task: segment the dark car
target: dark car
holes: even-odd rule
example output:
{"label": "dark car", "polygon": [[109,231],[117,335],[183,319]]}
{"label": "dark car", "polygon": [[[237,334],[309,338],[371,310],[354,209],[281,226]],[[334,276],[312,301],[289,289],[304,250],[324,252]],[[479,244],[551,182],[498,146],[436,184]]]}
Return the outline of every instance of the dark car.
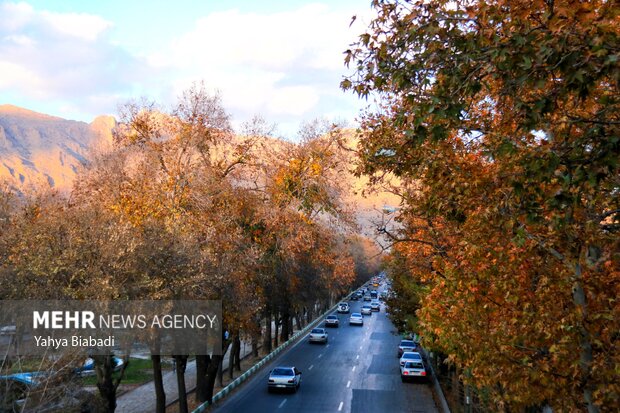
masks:
{"label": "dark car", "polygon": [[397,353],[398,358],[400,358],[404,352],[411,352],[416,350],[417,346],[415,342],[411,340],[402,340],[398,348],[398,355]]}

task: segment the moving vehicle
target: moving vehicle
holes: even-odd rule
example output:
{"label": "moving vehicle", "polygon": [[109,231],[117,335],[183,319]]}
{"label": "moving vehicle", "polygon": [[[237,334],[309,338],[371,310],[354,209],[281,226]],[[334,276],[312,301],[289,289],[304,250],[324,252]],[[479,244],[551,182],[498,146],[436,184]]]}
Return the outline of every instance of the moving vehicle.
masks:
{"label": "moving vehicle", "polygon": [[361,314],[364,315],[371,315],[372,313],[372,309],[370,305],[364,305],[363,307],[362,305]]}
{"label": "moving vehicle", "polygon": [[363,299],[363,301],[371,302],[370,301],[372,300],[370,296],[371,295],[365,295]]}
{"label": "moving vehicle", "polygon": [[404,366],[405,362],[410,361],[422,361],[422,358],[419,352],[404,352],[401,357],[399,361],[399,364],[401,367]]}
{"label": "moving vehicle", "polygon": [[338,305],[338,313],[349,313],[350,310],[349,307],[348,303],[343,302]]}
{"label": "moving vehicle", "polygon": [[328,335],[325,329],[323,328],[314,328],[309,335],[309,341],[310,343],[317,342],[327,343],[328,339]]}
{"label": "moving vehicle", "polygon": [[419,361],[405,361],[404,365],[400,366],[401,376],[401,381],[405,382],[408,380],[421,379],[425,381],[428,379],[424,364],[421,360]]}
{"label": "moving vehicle", "polygon": [[270,371],[268,382],[268,391],[271,391],[275,389],[292,389],[295,393],[300,386],[301,380],[301,372],[295,367],[277,367]]}
{"label": "moving vehicle", "polygon": [[362,314],[358,313],[352,313],[349,320],[349,324],[352,325],[358,325],[363,326],[363,318]]}
{"label": "moving vehicle", "polygon": [[328,315],[325,320],[325,327],[339,327],[339,320],[337,316],[332,314],[333,315]]}
{"label": "moving vehicle", "polygon": [[380,311],[380,303],[377,301],[373,301],[370,306],[372,311]]}
{"label": "moving vehicle", "polygon": [[400,358],[404,352],[411,352],[417,349],[417,346],[414,341],[410,340],[401,340],[401,343],[399,344],[398,351],[398,357]]}
{"label": "moving vehicle", "polygon": [[377,291],[374,290],[370,292],[370,295],[371,299],[376,300],[378,298],[378,294]]}

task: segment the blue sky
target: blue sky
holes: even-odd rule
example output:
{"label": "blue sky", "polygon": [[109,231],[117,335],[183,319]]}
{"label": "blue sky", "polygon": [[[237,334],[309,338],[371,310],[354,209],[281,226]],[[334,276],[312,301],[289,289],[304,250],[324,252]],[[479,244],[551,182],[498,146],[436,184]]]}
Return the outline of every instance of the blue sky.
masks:
{"label": "blue sky", "polygon": [[[118,114],[118,106],[131,99],[146,97],[166,106],[172,105],[181,92],[196,81],[203,81],[209,90],[220,92],[236,126],[257,114],[277,124],[279,133],[291,139],[301,122],[320,117],[354,123],[355,118],[366,103],[339,89],[339,82],[347,71],[343,63],[343,52],[366,28],[372,16],[370,0],[306,1],[212,1],[170,0],[40,1],[0,1],[0,103],[7,103],[70,119],[90,121],[99,114]],[[349,27],[352,15],[359,18]]]}

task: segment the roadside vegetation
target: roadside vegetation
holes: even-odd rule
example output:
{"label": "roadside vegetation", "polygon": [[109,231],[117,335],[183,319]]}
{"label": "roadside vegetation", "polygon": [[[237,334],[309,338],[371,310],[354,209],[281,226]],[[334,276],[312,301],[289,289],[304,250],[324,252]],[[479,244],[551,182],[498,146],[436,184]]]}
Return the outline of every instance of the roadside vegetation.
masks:
{"label": "roadside vegetation", "polygon": [[378,109],[365,112],[362,122],[358,169],[380,185],[386,176],[396,176],[402,184],[392,189],[402,196],[402,206],[394,213],[402,228],[382,231],[393,242],[387,268],[394,282],[395,297],[389,302],[402,328],[410,328],[415,313],[424,345],[442,353],[462,371],[461,380],[478,388],[490,411],[537,411],[548,405],[555,411],[618,411],[620,407],[618,332],[620,328],[620,178],[619,31],[617,2],[609,1],[376,1],[371,2],[379,15],[346,54],[346,61],[357,73],[342,82],[343,88],[379,101]]}
{"label": "roadside vegetation", "polygon": [[[280,141],[270,136],[271,127],[259,118],[246,124],[241,134],[234,134],[219,96],[209,94],[198,84],[180,98],[177,106],[167,112],[152,103],[133,102],[124,106],[115,134],[115,147],[97,154],[79,175],[69,196],[51,191],[36,191],[19,199],[7,186],[0,196],[0,255],[0,298],[5,299],[84,299],[97,300],[168,299],[222,300],[224,328],[229,333],[220,354],[232,347],[232,365],[239,364],[240,337],[250,337],[257,355],[259,344],[266,353],[291,336],[293,323],[302,327],[357,283],[370,277],[378,269],[377,252],[371,241],[357,235],[355,218],[345,199],[344,175],[349,173],[350,152],[341,129],[317,120],[301,126],[297,143]],[[118,385],[133,374],[135,359],[128,359],[119,373],[112,374],[113,364],[110,357],[94,357],[97,374],[96,384],[108,411],[115,410]],[[197,355],[197,399],[200,403],[211,399],[222,355]],[[160,356],[151,356],[158,412],[163,412],[167,401],[162,384]],[[179,388],[184,389],[184,371],[188,356],[174,354]],[[185,390],[179,394],[180,411],[188,411]]]}

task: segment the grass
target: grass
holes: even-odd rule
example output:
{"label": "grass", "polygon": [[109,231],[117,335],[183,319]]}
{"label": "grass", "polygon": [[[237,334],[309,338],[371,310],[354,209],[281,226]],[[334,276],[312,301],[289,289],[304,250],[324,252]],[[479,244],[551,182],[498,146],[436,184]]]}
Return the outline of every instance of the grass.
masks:
{"label": "grass", "polygon": [[[152,360],[148,359],[144,359],[130,358],[129,363],[127,367],[121,384],[142,384],[153,380]],[[82,385],[96,385],[96,376],[93,375],[82,378]],[[167,360],[162,360],[162,370],[172,370],[172,363]],[[116,372],[112,375],[115,379],[119,376],[120,372]]]}

